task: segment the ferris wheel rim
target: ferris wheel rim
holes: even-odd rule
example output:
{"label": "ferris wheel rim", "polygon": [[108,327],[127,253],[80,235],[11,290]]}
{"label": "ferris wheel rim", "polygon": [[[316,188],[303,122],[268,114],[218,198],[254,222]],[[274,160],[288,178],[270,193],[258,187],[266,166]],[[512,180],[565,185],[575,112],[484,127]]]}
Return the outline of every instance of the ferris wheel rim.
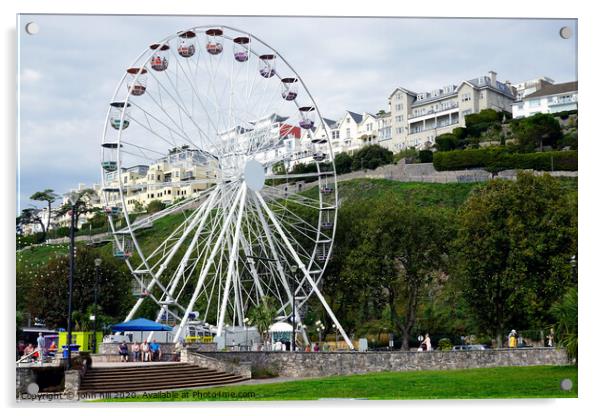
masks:
{"label": "ferris wheel rim", "polygon": [[[248,36],[250,40],[254,40],[274,52],[275,56],[279,58],[293,74],[295,79],[303,88],[316,111],[320,126],[326,125],[315,100],[301,77],[282,55],[271,46],[254,35],[242,30],[227,26],[202,25],[172,34],[164,38],[161,42],[156,44],[158,49],[162,49],[165,44],[177,38],[183,32],[196,32],[203,29],[217,27],[237,32]],[[117,157],[117,173],[119,188],[119,198],[123,207],[124,218],[130,235],[141,260],[152,274],[152,270],[147,263],[145,255],[138,242],[130,220],[123,189],[121,157]],[[334,157],[331,141],[327,140],[327,145],[332,171],[335,201],[332,235],[332,240],[334,240],[336,229],[338,201],[338,194],[336,176],[336,169],[334,163]],[[328,263],[331,258],[333,245],[329,245],[327,256],[318,278],[321,279]],[[126,110],[129,106],[132,95],[129,89],[123,102],[122,120]],[[126,75],[124,73],[113,95],[112,102],[116,101],[120,89],[124,84]],[[117,151],[121,152],[122,140],[124,128],[120,126],[117,136]],[[135,68],[138,61],[148,54],[148,50],[144,50],[129,68]],[[104,141],[109,123],[109,112],[107,112],[103,133],[103,141]],[[113,219],[109,217],[111,229],[116,239],[116,229]],[[133,82],[137,80],[145,66],[139,65],[139,70],[135,75]],[[125,259],[132,273],[134,270],[129,259]],[[313,290],[307,296],[304,303],[313,295]],[[318,172],[320,172],[320,163],[316,162]],[[251,49],[252,53],[259,57],[258,53]],[[283,77],[276,73],[282,83]],[[109,204],[104,194],[105,205]],[[322,197],[319,193],[320,204],[322,204]],[[222,34],[223,38],[234,40],[235,38],[227,38]],[[104,187],[104,174],[102,175]],[[293,76],[286,76],[287,79]],[[315,257],[315,252],[311,257]]]}

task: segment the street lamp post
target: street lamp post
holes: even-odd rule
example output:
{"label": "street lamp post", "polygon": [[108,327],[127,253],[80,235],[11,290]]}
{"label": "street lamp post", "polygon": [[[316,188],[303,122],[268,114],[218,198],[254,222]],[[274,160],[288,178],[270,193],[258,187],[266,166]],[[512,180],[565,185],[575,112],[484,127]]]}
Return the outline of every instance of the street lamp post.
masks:
{"label": "street lamp post", "polygon": [[94,262],[95,266],[95,274],[94,297],[94,305],[93,314],[91,318],[93,318],[93,330],[92,351],[96,354],[96,346],[97,348],[96,342],[97,320],[97,301],[98,303],[97,295],[98,291],[99,269],[103,259],[97,257]]}
{"label": "street lamp post", "polygon": [[67,339],[67,359],[66,368],[68,371],[71,367],[71,355],[72,333],[72,305],[73,283],[73,278],[75,270],[74,247],[75,220],[76,214],[76,205],[79,199],[76,192],[71,192],[68,197],[69,201],[71,204],[70,238],[69,259],[68,293],[68,308]]}
{"label": "street lamp post", "polygon": [[332,327],[335,332],[335,350],[338,350],[338,332],[337,328],[335,324],[333,324]]}
{"label": "street lamp post", "polygon": [[245,346],[247,351],[249,351],[250,350],[248,342],[248,326],[250,323],[251,322],[249,318],[247,317],[245,317],[243,321],[245,326]]}
{"label": "street lamp post", "polygon": [[293,275],[293,285],[291,285],[292,291],[292,330],[291,347],[291,351],[296,351],[296,332],[295,309],[295,289],[296,285],[297,277],[296,273],[298,269],[297,265],[292,265],[290,268]]}

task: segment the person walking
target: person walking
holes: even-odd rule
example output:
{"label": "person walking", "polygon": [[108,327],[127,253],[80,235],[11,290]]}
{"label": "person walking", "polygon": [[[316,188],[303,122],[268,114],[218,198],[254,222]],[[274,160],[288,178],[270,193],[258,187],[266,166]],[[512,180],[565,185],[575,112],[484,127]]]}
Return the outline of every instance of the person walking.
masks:
{"label": "person walking", "polygon": [[42,364],[44,359],[45,340],[41,332],[39,332],[37,340],[37,349],[39,356],[39,363]]}
{"label": "person walking", "polygon": [[422,350],[425,351],[430,351],[432,350],[430,337],[428,333],[426,333],[426,334],[423,341],[422,342]]}

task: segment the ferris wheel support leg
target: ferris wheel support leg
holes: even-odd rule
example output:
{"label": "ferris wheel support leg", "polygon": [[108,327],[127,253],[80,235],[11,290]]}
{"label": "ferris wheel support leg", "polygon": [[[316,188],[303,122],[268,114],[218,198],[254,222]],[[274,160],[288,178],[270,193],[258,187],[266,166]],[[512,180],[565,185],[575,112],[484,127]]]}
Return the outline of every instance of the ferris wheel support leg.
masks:
{"label": "ferris wheel support leg", "polygon": [[328,304],[308,271],[291,244],[289,239],[282,229],[280,225],[269,208],[261,195],[257,191],[255,194],[274,225],[297,264],[300,270],[304,273],[305,277],[312,287],[326,311],[343,337],[351,351],[355,349],[341,325]]}
{"label": "ferris wheel support leg", "polygon": [[[285,274],[284,269],[280,261],[280,257],[277,253],[274,243],[272,239],[271,231],[265,218],[262,211],[261,206],[259,206],[257,210],[258,217],[261,223],[273,258],[276,259],[276,265],[281,282],[286,292],[286,294],[289,300],[289,304],[293,306],[293,293],[290,288]],[[254,199],[258,201],[258,199],[253,193],[252,195],[256,198]]]}
{"label": "ferris wheel support leg", "polygon": [[246,199],[247,186],[244,183],[241,187],[242,193],[240,198],[238,214],[236,222],[236,226],[228,263],[228,269],[225,289],[224,289],[217,330],[217,334],[221,336],[224,322],[226,309],[228,304],[228,299],[230,288],[233,278],[234,270],[238,257],[238,247],[240,236],[243,215],[244,213],[244,207]]}
{"label": "ferris wheel support leg", "polygon": [[[265,294],[261,285],[258,273],[256,268],[254,262],[249,261],[248,263],[254,283],[258,290],[260,299],[265,299]],[[246,257],[251,261],[250,256],[252,256],[251,250],[250,250],[248,241],[243,237],[242,239],[243,249]]]}
{"label": "ferris wheel support leg", "polygon": [[229,211],[228,216],[208,259],[206,261],[200,274],[193,294],[186,309],[174,338],[174,342],[177,342],[180,337],[183,330],[186,325],[187,321],[201,290],[210,268],[216,255],[220,249],[225,235],[234,214],[236,205],[239,203],[244,187],[241,187],[236,196]]}
{"label": "ferris wheel support leg", "polygon": [[[154,275],[149,284],[146,288],[149,292],[154,287],[162,273],[166,269],[167,265],[171,260],[178,250],[180,246],[193,228],[193,224],[197,223],[198,218],[202,212],[206,211],[204,208],[207,204],[209,200],[207,200],[200,206],[197,213],[190,226],[186,228],[182,236],[172,250],[170,254],[155,275]],[[145,298],[139,298],[128,314],[125,319],[125,322],[131,320],[143,302]]]}

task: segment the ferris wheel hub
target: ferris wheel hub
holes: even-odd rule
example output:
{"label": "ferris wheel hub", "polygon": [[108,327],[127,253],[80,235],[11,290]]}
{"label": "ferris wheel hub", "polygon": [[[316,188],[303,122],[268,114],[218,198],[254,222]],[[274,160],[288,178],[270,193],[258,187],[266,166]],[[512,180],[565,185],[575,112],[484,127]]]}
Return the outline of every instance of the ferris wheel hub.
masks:
{"label": "ferris wheel hub", "polygon": [[253,191],[259,191],[263,189],[265,182],[265,171],[263,165],[254,159],[249,159],[246,163],[244,170],[244,180],[248,188]]}

